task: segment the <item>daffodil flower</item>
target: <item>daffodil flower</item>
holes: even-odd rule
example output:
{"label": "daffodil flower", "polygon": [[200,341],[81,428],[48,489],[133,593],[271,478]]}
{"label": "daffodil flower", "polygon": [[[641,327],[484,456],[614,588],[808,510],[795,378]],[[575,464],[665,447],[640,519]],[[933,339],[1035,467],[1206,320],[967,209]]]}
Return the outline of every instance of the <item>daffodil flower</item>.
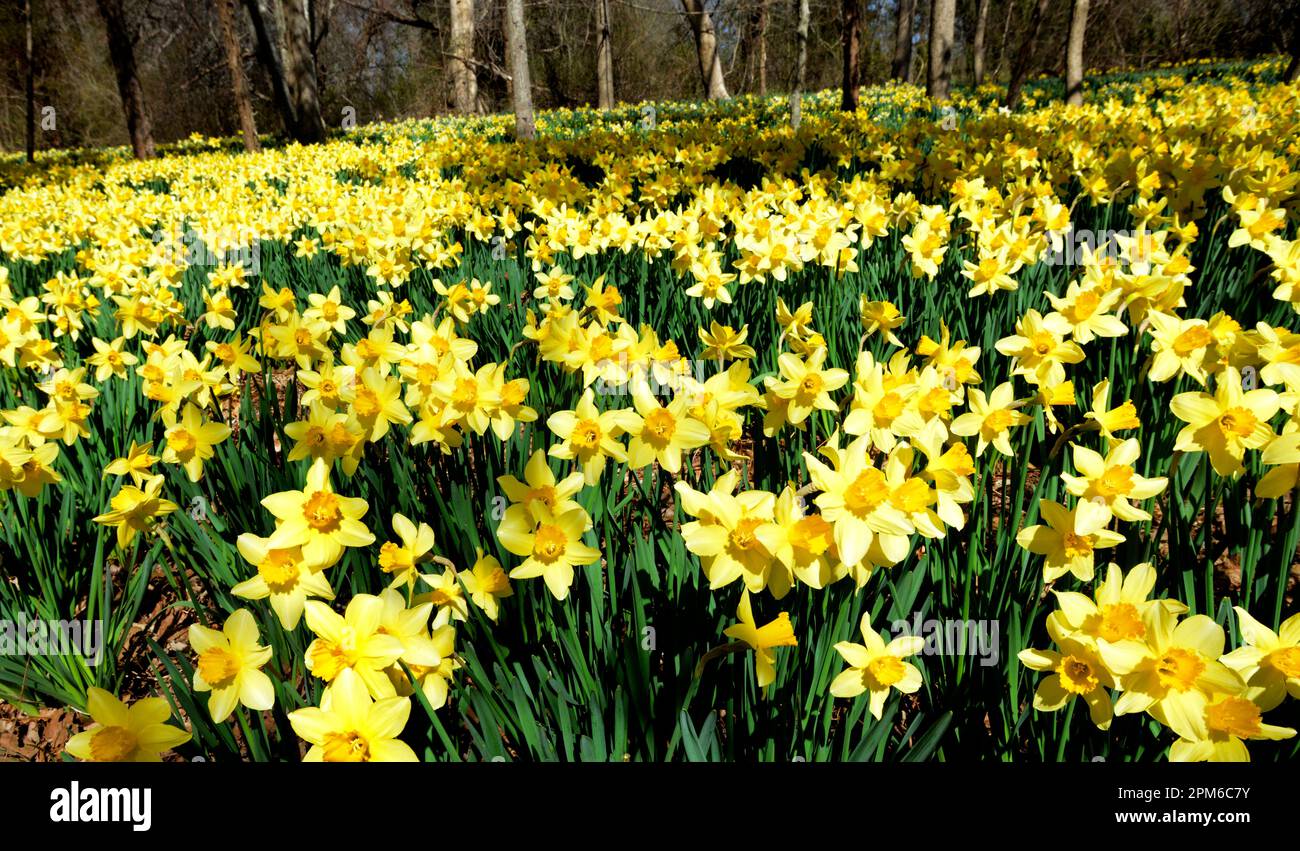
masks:
{"label": "daffodil flower", "polygon": [[457,581],[458,572],[449,565],[441,574],[425,573],[420,575],[420,580],[432,590],[415,596],[414,602],[432,604],[436,611],[434,626],[439,626],[452,620],[463,621],[468,618],[468,603],[463,594],[461,584]]}
{"label": "daffodil flower", "polygon": [[1140,455],[1141,445],[1137,439],[1129,439],[1115,445],[1104,458],[1099,453],[1078,444],[1072,444],[1073,462],[1080,475],[1061,474],[1068,493],[1103,507],[1121,520],[1132,522],[1151,520],[1151,514],[1133,505],[1129,500],[1142,501],[1154,497],[1166,488],[1168,481],[1165,477],[1144,478],[1135,472],[1133,465]]}
{"label": "daffodil flower", "polygon": [[1071,634],[1090,644],[1100,638],[1113,643],[1128,640],[1144,640],[1146,636],[1146,614],[1151,607],[1159,606],[1176,615],[1184,614],[1188,607],[1179,601],[1170,599],[1148,599],[1156,583],[1156,572],[1150,563],[1137,564],[1125,575],[1119,565],[1110,562],[1103,580],[1099,582],[1093,597],[1079,592],[1052,589],[1059,608],[1048,616],[1048,629],[1056,629],[1063,634]]}
{"label": "daffodil flower", "polygon": [[333,600],[334,593],[323,572],[304,560],[301,547],[273,548],[269,539],[244,532],[235,542],[242,557],[257,569],[256,575],[235,585],[230,592],[236,596],[250,600],[268,599],[283,628],[289,632],[297,627],[309,598]]}
{"label": "daffodil flower", "polygon": [[864,613],[858,626],[863,639],[862,644],[845,641],[838,642],[834,648],[849,666],[831,681],[830,692],[834,697],[851,698],[870,692],[869,710],[878,721],[882,717],[884,704],[892,689],[904,694],[912,694],[919,690],[923,682],[920,670],[903,659],[918,654],[924,647],[925,639],[919,636],[900,636],[887,643],[871,626],[869,613]]}
{"label": "daffodil flower", "polygon": [[303,758],[307,762],[417,762],[418,758],[412,749],[398,738],[409,719],[411,704],[409,697],[393,696],[373,701],[364,681],[350,670],[344,670],[324,694],[320,708],[308,707],[289,714],[289,721],[295,733],[312,746]]}
{"label": "daffodil flower", "polygon": [[562,441],[551,446],[547,454],[557,458],[576,461],[580,464],[585,484],[596,485],[608,459],[624,463],[627,458],[625,446],[617,439],[630,428],[635,428],[639,418],[631,408],[601,412],[595,407],[593,391],[588,387],[583,393],[574,410],[558,411],[548,418],[547,427]]}
{"label": "daffodil flower", "polygon": [[574,580],[574,567],[594,563],[600,559],[600,551],[584,544],[581,539],[591,522],[586,512],[579,508],[555,516],[540,504],[531,510],[523,505],[515,505],[507,509],[497,530],[497,537],[509,552],[525,558],[523,563],[511,570],[509,575],[511,579],[542,578],[557,601],[566,599]]}
{"label": "daffodil flower", "polygon": [[161,458],[164,462],[182,465],[190,481],[197,482],[202,478],[204,463],[215,455],[215,445],[227,439],[231,433],[230,428],[222,423],[207,422],[195,405],[187,403],[180,418],[168,411],[163,412],[163,421],[166,427],[166,442]]}
{"label": "daffodil flower", "polygon": [[1091,581],[1094,575],[1096,550],[1115,546],[1126,539],[1122,534],[1103,528],[1112,516],[1104,507],[1090,501],[1079,501],[1074,508],[1067,510],[1062,504],[1049,500],[1042,500],[1039,504],[1040,515],[1047,523],[1023,528],[1016,536],[1017,545],[1035,554],[1045,556],[1044,581],[1049,584],[1069,572],[1082,582]]}
{"label": "daffodil flower", "polygon": [[1210,698],[1198,694],[1193,700],[1199,710],[1189,713],[1189,730],[1171,746],[1169,756],[1170,762],[1249,762],[1249,755],[1244,740],[1277,741],[1295,737],[1296,729],[1263,723],[1259,706],[1247,698],[1231,694],[1221,694]]}
{"label": "daffodil flower", "polygon": [[1205,386],[1206,374],[1204,364],[1215,340],[1206,321],[1201,319],[1183,319],[1157,311],[1152,311],[1147,315],[1155,353],[1147,376],[1153,381],[1162,382],[1184,373],[1200,384]]}
{"label": "daffodil flower", "polygon": [[700,357],[707,360],[749,360],[755,356],[755,349],[745,344],[748,333],[748,326],[742,326],[738,331],[730,326],[711,321],[709,330],[699,329],[697,335],[706,348],[701,352]]}
{"label": "daffodil flower", "polygon": [[140,488],[152,475],[152,465],[158,461],[158,457],[150,454],[153,447],[152,440],[139,445],[133,440],[126,456],[114,460],[104,468],[103,475],[130,476],[133,484]]}
{"label": "daffodil flower", "polygon": [[1280,401],[1277,393],[1268,389],[1243,390],[1239,371],[1229,365],[1218,377],[1214,395],[1196,391],[1179,394],[1171,401],[1170,407],[1174,415],[1188,424],[1178,434],[1174,450],[1184,452],[1207,452],[1214,470],[1221,476],[1236,478],[1244,472],[1243,460],[1245,449],[1260,449],[1276,437],[1268,422],[1279,411]]}
{"label": "daffodil flower", "polygon": [[400,543],[389,541],[382,545],[378,558],[380,569],[393,577],[390,588],[405,585],[409,591],[413,587],[419,577],[418,565],[433,559],[432,552],[435,542],[435,533],[427,523],[422,522],[417,526],[403,514],[395,513],[392,519],[393,532],[398,536]]}
{"label": "daffodil flower", "polygon": [[1049,620],[1049,631],[1059,650],[1039,650],[1031,648],[1022,651],[1017,655],[1021,663],[1032,670],[1051,673],[1040,681],[1035,693],[1033,704],[1036,710],[1051,712],[1061,709],[1077,697],[1083,698],[1087,705],[1092,722],[1102,731],[1108,730],[1114,714],[1112,701],[1109,690],[1115,687],[1114,679],[1101,660],[1095,647],[1085,643],[1062,631],[1054,622]]}
{"label": "daffodil flower", "polygon": [[775,395],[788,401],[787,418],[791,424],[798,426],[815,410],[836,411],[838,407],[829,394],[844,386],[848,380],[848,372],[837,368],[822,368],[827,353],[825,349],[820,349],[805,360],[792,353],[784,353],[777,359],[781,380],[775,382],[771,388]]}
{"label": "daffodil flower", "polygon": [[640,418],[639,422],[627,421],[625,426],[630,438],[627,453],[629,466],[638,469],[656,461],[670,473],[676,474],[681,470],[682,452],[702,446],[710,441],[711,434],[707,426],[687,414],[688,398],[680,393],[666,406],[660,405],[651,393],[648,383],[639,377],[632,382],[632,393],[635,409]]}
{"label": "daffodil flower", "polygon": [[1010,443],[1010,429],[1026,424],[1031,418],[1015,409],[1017,402],[1014,397],[1014,389],[1010,381],[998,385],[987,397],[979,388],[971,388],[968,397],[970,411],[955,418],[950,427],[954,434],[966,437],[978,435],[976,457],[980,457],[990,444],[1001,453],[1008,456],[1014,455]]}
{"label": "daffodil flower", "polygon": [[268,546],[277,549],[301,547],[304,558],[315,567],[327,567],[337,562],[346,547],[364,547],[374,543],[374,536],[361,521],[369,507],[364,499],[344,497],[334,493],[329,481],[329,469],[323,460],[316,460],[309,470],[303,490],[274,493],[262,500],[262,505],[275,516],[278,522]]}
{"label": "daffodil flower", "polygon": [[777,544],[777,529],[772,522],[775,498],[770,492],[755,490],[733,493],[738,483],[738,473],[733,470],[717,478],[710,492],[701,493],[680,480],[674,487],[681,499],[683,512],[699,519],[682,524],[681,534],[688,550],[700,557],[701,566],[714,591],[742,578],[749,591],[755,594],[768,586],[769,579],[774,579],[773,595],[779,600],[791,588],[787,572],[770,573]]}
{"label": "daffodil flower", "polygon": [[138,533],[148,532],[154,528],[157,518],[175,511],[179,508],[175,503],[160,496],[163,480],[161,474],[148,479],[143,489],[130,485],[125,485],[110,500],[111,510],[93,518],[93,522],[116,528],[117,545],[122,548],[127,547]]}
{"label": "daffodil flower", "polygon": [[583,472],[574,472],[559,481],[546,462],[547,452],[539,448],[531,456],[525,468],[523,483],[513,475],[505,475],[497,478],[498,483],[511,503],[525,506],[532,513],[534,506],[543,508],[554,515],[566,513],[580,506],[571,498],[580,491],[584,484]]}
{"label": "daffodil flower", "polygon": [[774,620],[760,628],[754,619],[749,592],[744,590],[737,611],[739,623],[725,629],[724,634],[732,639],[743,642],[755,651],[755,666],[757,685],[763,691],[775,680],[774,649],[783,646],[794,646],[798,643],[787,612],[781,612]]}
{"label": "daffodil flower", "polygon": [[476,561],[471,569],[457,574],[474,604],[480,609],[494,622],[499,618],[499,600],[513,595],[508,576],[497,559],[490,555],[486,555],[481,548],[476,548]]}
{"label": "daffodil flower", "polygon": [[311,599],[305,604],[306,624],[317,637],[305,651],[306,667],[313,675],[332,683],[345,669],[354,671],[378,699],[394,694],[392,685],[383,670],[400,658],[405,649],[400,639],[382,630],[384,600],[374,595],[358,594],[349,602],[344,614],[340,615],[323,602]]}
{"label": "daffodil flower", "polygon": [[272,648],[258,644],[260,638],[255,620],[247,609],[238,609],[230,615],[220,631],[198,624],[192,624],[188,631],[189,644],[198,656],[193,679],[193,687],[196,692],[210,692],[208,708],[214,722],[221,723],[228,719],[239,703],[255,711],[270,710],[274,704],[275,694],[271,679],[259,669],[271,660]]}
{"label": "daffodil flower", "polygon": [[1117,440],[1115,432],[1141,427],[1141,422],[1136,415],[1136,409],[1131,401],[1126,401],[1113,409],[1109,407],[1110,381],[1104,380],[1094,386],[1091,399],[1092,405],[1091,410],[1085,413],[1085,419],[1094,422],[1108,442]]}
{"label": "daffodil flower", "polygon": [[1295,489],[1300,482],[1300,430],[1280,435],[1265,446],[1261,454],[1261,462],[1270,468],[1258,481],[1255,488],[1256,495],[1261,498],[1276,499]]}
{"label": "daffodil flower", "polygon": [[1246,686],[1239,676],[1221,662],[1225,640],[1224,630],[1206,615],[1196,615],[1180,620],[1166,608],[1157,606],[1147,610],[1144,617],[1147,627],[1145,640],[1097,641],[1100,657],[1123,691],[1115,705],[1115,715],[1146,712],[1184,738],[1197,739],[1198,719],[1204,708],[1206,698],[1221,694],[1240,695]]}
{"label": "daffodil flower", "polygon": [[1247,687],[1246,696],[1255,701],[1264,712],[1279,706],[1287,695],[1300,700],[1300,615],[1294,615],[1283,622],[1276,633],[1255,619],[1243,607],[1234,607],[1244,645],[1222,657],[1221,661],[1241,676]]}
{"label": "daffodil flower", "polygon": [[171,706],[161,697],[142,698],[129,706],[102,688],[92,687],[87,691],[86,710],[95,723],[92,727],[71,737],[65,747],[67,753],[80,760],[98,762],[161,762],[161,754],[190,741],[191,733],[166,723],[172,716]]}
{"label": "daffodil flower", "polygon": [[[848,572],[839,559],[834,539],[834,526],[818,513],[806,513],[804,503],[792,486],[788,485],[775,500],[773,524],[775,529],[773,554],[783,567],[785,572],[811,588],[820,589],[844,577]],[[768,585],[775,585],[771,577],[777,577],[778,571],[773,567]],[[782,577],[781,584],[791,583],[789,577]]]}

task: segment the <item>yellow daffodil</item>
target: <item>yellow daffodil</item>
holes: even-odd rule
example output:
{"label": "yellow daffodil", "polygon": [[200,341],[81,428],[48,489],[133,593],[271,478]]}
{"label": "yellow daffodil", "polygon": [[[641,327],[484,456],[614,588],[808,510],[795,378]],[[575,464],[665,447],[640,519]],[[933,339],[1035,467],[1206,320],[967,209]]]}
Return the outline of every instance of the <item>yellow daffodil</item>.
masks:
{"label": "yellow daffodil", "polygon": [[1085,413],[1085,419],[1092,421],[1108,441],[1116,440],[1115,432],[1141,427],[1141,422],[1136,415],[1136,408],[1130,400],[1112,409],[1108,407],[1111,384],[1108,380],[1103,380],[1094,386],[1092,394],[1092,409]]}
{"label": "yellow daffodil", "polygon": [[497,481],[512,505],[524,505],[531,513],[535,507],[543,508],[553,515],[563,514],[580,506],[572,499],[584,486],[584,474],[576,471],[559,481],[546,462],[547,452],[539,448],[531,456],[525,468],[523,483],[513,475],[499,476]]}
{"label": "yellow daffodil", "polygon": [[1169,480],[1163,477],[1144,478],[1135,472],[1133,465],[1140,455],[1141,445],[1137,439],[1128,439],[1112,447],[1105,457],[1094,451],[1078,444],[1072,444],[1074,466],[1080,475],[1061,474],[1068,493],[1103,507],[1121,520],[1132,522],[1151,520],[1151,514],[1133,505],[1129,500],[1143,501],[1163,492]]}
{"label": "yellow daffodil", "polygon": [[1053,590],[1059,609],[1048,616],[1048,626],[1062,634],[1068,634],[1094,645],[1099,638],[1113,643],[1128,640],[1144,640],[1146,633],[1146,614],[1151,607],[1159,606],[1176,615],[1185,613],[1188,607],[1175,599],[1149,599],[1156,582],[1156,572],[1150,563],[1138,564],[1125,575],[1117,564],[1112,563],[1107,566],[1105,578],[1098,584],[1093,598],[1079,592]]}
{"label": "yellow daffodil", "polygon": [[1261,498],[1276,499],[1295,489],[1300,481],[1300,429],[1279,436],[1267,444],[1262,451],[1260,461],[1270,468],[1258,481],[1255,488],[1256,495]]}
{"label": "yellow daffodil", "polygon": [[756,356],[754,348],[745,344],[748,333],[748,326],[742,326],[738,331],[727,325],[712,321],[707,332],[702,328],[698,331],[699,338],[706,348],[701,352],[700,358],[723,361],[730,360],[748,360]]}
{"label": "yellow daffodil", "polygon": [[1197,693],[1192,702],[1197,705],[1189,715],[1190,728],[1171,746],[1169,756],[1170,762],[1249,762],[1249,754],[1243,740],[1275,741],[1295,737],[1296,729],[1263,723],[1259,706],[1244,697],[1230,694],[1221,694],[1209,697]]}
{"label": "yellow daffodil", "polygon": [[688,399],[680,394],[665,407],[654,398],[646,381],[638,377],[632,383],[632,393],[636,414],[641,418],[639,422],[627,419],[623,425],[630,438],[627,453],[629,466],[639,469],[656,460],[666,471],[675,474],[681,470],[682,452],[702,446],[710,441],[711,433],[707,426],[687,414]]}
{"label": "yellow daffodil", "polygon": [[129,706],[105,690],[92,686],[87,692],[86,710],[95,724],[88,729],[71,737],[64,748],[67,753],[79,760],[98,762],[161,762],[161,754],[190,741],[191,733],[166,723],[172,716],[171,706],[161,697],[142,698]]}
{"label": "yellow daffodil", "polygon": [[1147,610],[1144,617],[1147,627],[1145,640],[1098,641],[1100,656],[1108,670],[1116,676],[1123,692],[1115,704],[1115,715],[1146,712],[1184,738],[1197,739],[1198,723],[1207,698],[1222,694],[1240,695],[1245,686],[1240,677],[1218,660],[1223,654],[1225,636],[1222,628],[1205,615],[1193,615],[1178,622],[1177,615],[1157,605]]}
{"label": "yellow daffodil", "polygon": [[166,427],[165,444],[161,459],[164,463],[182,464],[190,481],[197,482],[202,478],[204,463],[215,455],[214,446],[231,435],[231,429],[223,424],[206,421],[200,411],[195,405],[187,403],[180,417],[169,411],[163,411],[163,422]]}
{"label": "yellow daffodil", "polygon": [[152,465],[158,461],[158,457],[150,454],[153,447],[152,441],[141,444],[132,441],[127,456],[113,460],[104,468],[103,475],[130,476],[132,483],[138,487],[142,486],[147,480],[153,476]]}
{"label": "yellow daffodil", "polygon": [[345,669],[355,672],[376,698],[393,696],[393,686],[383,671],[401,656],[404,649],[400,640],[382,629],[383,600],[375,595],[357,594],[348,604],[343,615],[338,614],[325,603],[309,599],[305,605],[306,624],[316,637],[305,652],[306,666],[311,673],[327,682],[333,682]]}
{"label": "yellow daffodil", "polygon": [[743,642],[755,651],[755,666],[757,685],[764,691],[775,679],[775,648],[783,646],[794,646],[798,643],[787,612],[782,612],[772,621],[762,627],[758,626],[753,616],[749,591],[744,590],[737,611],[739,623],[725,629],[724,634],[734,640]]}
{"label": "yellow daffodil", "polygon": [[461,585],[457,580],[458,573],[453,567],[447,566],[441,574],[429,573],[421,574],[420,579],[433,590],[416,596],[415,602],[426,602],[433,605],[437,614],[434,621],[435,626],[439,626],[452,620],[463,621],[468,618],[468,603],[463,594]]}
{"label": "yellow daffodil", "polygon": [[511,553],[524,558],[524,562],[510,571],[510,579],[542,578],[557,601],[567,599],[574,580],[574,567],[591,564],[601,559],[600,551],[584,544],[581,538],[592,522],[586,512],[577,508],[556,516],[539,504],[530,509],[523,505],[514,505],[507,509],[497,530],[497,535],[503,546]]}
{"label": "yellow daffodil", "polygon": [[1287,695],[1300,700],[1300,615],[1294,615],[1283,622],[1276,633],[1255,619],[1243,607],[1234,607],[1244,645],[1222,657],[1222,662],[1241,676],[1247,687],[1246,696],[1257,703],[1262,711],[1268,711],[1281,704]]}
{"label": "yellow daffodil", "polygon": [[378,559],[380,569],[393,577],[389,588],[404,586],[409,590],[413,588],[419,576],[418,565],[431,560],[433,556],[432,551],[435,544],[435,533],[427,523],[422,522],[417,526],[403,514],[395,513],[392,519],[393,530],[401,543],[389,541],[381,546]]}
{"label": "yellow daffodil", "polygon": [[476,561],[471,569],[457,574],[474,604],[480,609],[494,622],[499,618],[499,600],[513,595],[508,576],[497,559],[490,555],[485,555],[481,548],[476,548]]}
{"label": "yellow daffodil", "polygon": [[333,600],[335,595],[328,581],[319,568],[314,568],[303,556],[301,547],[274,548],[270,544],[270,540],[246,532],[239,536],[236,543],[241,556],[258,570],[254,576],[235,585],[230,592],[236,596],[248,600],[268,599],[284,630],[292,630],[297,627],[309,598]]}
{"label": "yellow daffodil", "polygon": [[289,719],[295,733],[311,745],[303,760],[309,762],[417,762],[418,758],[412,749],[398,738],[405,726],[410,714],[411,703],[408,697],[394,696],[373,700],[364,682],[350,670],[344,670],[326,691],[320,707],[309,707],[290,713]]}
{"label": "yellow daffodil", "polygon": [[836,368],[822,369],[827,350],[820,349],[805,360],[792,353],[782,354],[778,359],[781,380],[774,382],[771,387],[772,392],[781,399],[787,400],[786,417],[791,424],[798,426],[815,410],[835,411],[838,407],[829,394],[845,385],[849,377],[847,371]]}
{"label": "yellow daffodil", "polygon": [[683,512],[699,519],[682,524],[681,534],[688,550],[700,557],[701,566],[714,591],[742,578],[750,592],[758,593],[772,581],[772,594],[780,600],[790,589],[790,571],[770,572],[777,543],[777,529],[772,522],[775,498],[769,492],[752,490],[734,494],[739,475],[733,470],[718,478],[709,492],[701,493],[680,480],[674,486],[681,499]]}
{"label": "yellow daffodil", "polygon": [[1115,682],[1098,655],[1096,648],[1063,633],[1049,620],[1049,631],[1059,650],[1025,649],[1018,654],[1019,661],[1032,670],[1051,673],[1039,682],[1033,701],[1034,708],[1039,711],[1054,712],[1064,707],[1077,697],[1082,697],[1087,704],[1091,721],[1101,730],[1108,730],[1113,717],[1113,705],[1109,690],[1115,687]]}
{"label": "yellow daffodil", "polygon": [[547,454],[557,458],[577,461],[581,468],[585,485],[597,484],[609,458],[620,463],[627,461],[626,449],[618,438],[629,430],[637,428],[639,418],[631,408],[600,412],[595,406],[593,392],[589,387],[583,393],[574,410],[557,411],[548,418],[547,427],[562,441],[550,447]]}
{"label": "yellow daffodil", "polygon": [[869,710],[878,721],[882,716],[884,704],[892,688],[903,694],[913,694],[924,684],[920,670],[903,659],[921,652],[926,640],[919,636],[900,636],[887,643],[871,626],[869,613],[864,613],[860,621],[859,627],[863,640],[862,644],[845,641],[835,643],[834,648],[844,660],[848,667],[834,678],[830,686],[830,693],[836,697],[852,698],[869,691]]}
{"label": "yellow daffodil", "polygon": [[1010,382],[1005,382],[997,386],[986,398],[979,388],[971,388],[968,396],[970,411],[955,418],[950,427],[954,434],[966,437],[978,435],[976,457],[980,457],[990,444],[1004,455],[1010,456],[1014,455],[1010,443],[1010,429],[1023,425],[1029,421],[1029,417],[1015,409],[1017,402],[1014,397],[1014,388]]}
{"label": "yellow daffodil", "polygon": [[1218,376],[1214,395],[1195,391],[1175,395],[1169,406],[1174,415],[1188,424],[1179,433],[1174,447],[1175,451],[1208,453],[1213,469],[1221,476],[1237,478],[1244,470],[1242,462],[1245,450],[1262,448],[1276,437],[1268,422],[1278,411],[1280,404],[1278,394],[1268,388],[1243,391],[1239,372],[1234,367],[1228,367]]}
{"label": "yellow daffodil", "polygon": [[147,480],[143,489],[132,485],[125,485],[110,499],[110,510],[93,518],[93,522],[116,528],[117,545],[124,549],[132,542],[137,534],[151,531],[159,517],[176,511],[178,507],[175,503],[160,496],[163,480],[160,475]]}
{"label": "yellow daffodil", "polygon": [[269,710],[274,705],[275,693],[271,679],[260,670],[272,657],[272,649],[259,644],[259,634],[253,615],[245,609],[238,609],[230,615],[220,631],[194,623],[188,629],[189,644],[198,656],[192,685],[196,692],[210,692],[208,708],[214,722],[221,723],[228,719],[239,703],[255,711]]}
{"label": "yellow daffodil", "polygon": [[1093,580],[1096,550],[1115,546],[1126,539],[1122,534],[1103,528],[1112,516],[1109,511],[1096,503],[1080,500],[1072,510],[1052,500],[1042,500],[1039,504],[1040,515],[1046,524],[1024,527],[1016,536],[1017,543],[1026,550],[1045,557],[1044,582],[1050,583],[1070,572],[1080,581],[1087,582]]}
{"label": "yellow daffodil", "polygon": [[346,547],[366,547],[374,542],[374,536],[360,520],[369,508],[364,499],[339,496],[330,487],[328,466],[318,459],[309,470],[303,490],[279,492],[263,499],[262,504],[277,520],[277,526],[268,544],[277,550],[301,546],[304,559],[314,566],[327,567],[337,562]]}

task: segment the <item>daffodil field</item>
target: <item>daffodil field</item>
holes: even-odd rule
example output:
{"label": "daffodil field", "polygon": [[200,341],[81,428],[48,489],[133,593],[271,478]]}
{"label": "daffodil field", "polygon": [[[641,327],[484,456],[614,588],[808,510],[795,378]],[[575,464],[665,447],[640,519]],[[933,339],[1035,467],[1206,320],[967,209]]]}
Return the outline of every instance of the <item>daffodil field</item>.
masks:
{"label": "daffodil field", "polygon": [[[0,162],[0,620],[101,622],[100,654],[0,655],[0,699],[26,709],[63,705],[86,711],[66,759],[535,761],[1291,760],[1299,751],[1300,619],[1295,590],[1300,536],[1300,87],[1279,83],[1280,60],[1089,76],[1084,106],[1064,106],[1058,81],[1038,81],[1013,113],[992,84],[934,105],[914,86],[868,88],[856,113],[839,112],[836,92],[806,96],[796,127],[781,97],[540,113],[537,142],[514,143],[505,115],[365,125],[316,146],[285,145],[246,155],[230,141],[195,138],[138,162],[117,151],[48,152],[33,168],[12,157]],[[178,638],[157,633],[163,617],[183,625]]]}

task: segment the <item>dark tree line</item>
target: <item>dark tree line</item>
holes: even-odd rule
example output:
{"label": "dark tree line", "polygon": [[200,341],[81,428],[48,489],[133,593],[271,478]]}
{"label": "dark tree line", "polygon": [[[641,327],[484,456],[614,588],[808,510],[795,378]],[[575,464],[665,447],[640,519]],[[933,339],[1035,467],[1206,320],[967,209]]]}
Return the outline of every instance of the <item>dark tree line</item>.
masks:
{"label": "dark tree line", "polygon": [[[323,140],[332,127],[386,117],[513,110],[520,138],[535,133],[534,108],[589,105],[607,108],[621,102],[788,92],[793,117],[805,91],[838,86],[844,110],[856,109],[860,87],[892,79],[924,85],[932,98],[943,100],[955,85],[1005,84],[1007,105],[1015,106],[1028,80],[1043,72],[1063,78],[1068,102],[1081,103],[1085,69],[1142,66],[1203,57],[1249,57],[1280,52],[1300,57],[1300,25],[1290,0],[295,0],[6,0],[0,6],[0,38],[10,43],[8,67],[0,79],[0,145],[34,154],[37,148],[128,142],[138,157],[153,156],[157,139],[170,142],[192,134],[241,135],[248,150],[259,148],[258,130],[305,143]],[[1300,60],[1292,59],[1286,75],[1295,80]]]}

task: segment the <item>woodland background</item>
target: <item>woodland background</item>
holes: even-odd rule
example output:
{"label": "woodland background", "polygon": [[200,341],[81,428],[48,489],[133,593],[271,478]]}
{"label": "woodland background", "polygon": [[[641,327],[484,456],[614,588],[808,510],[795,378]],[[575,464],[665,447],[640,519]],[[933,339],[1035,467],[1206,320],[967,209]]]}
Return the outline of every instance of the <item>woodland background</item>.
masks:
{"label": "woodland background", "polygon": [[[861,86],[898,78],[927,83],[933,17],[951,15],[952,40],[946,68],[956,86],[983,80],[1005,84],[1018,74],[1065,74],[1070,21],[1082,4],[1087,25],[1087,68],[1144,68],[1196,58],[1294,53],[1300,45],[1300,15],[1291,0],[926,0],[228,0],[6,0],[0,7],[0,38],[6,56],[0,78],[0,148],[24,150],[29,102],[34,109],[32,148],[122,145],[148,131],[136,154],[197,133],[212,137],[239,134],[246,119],[261,134],[310,141],[345,123],[462,112],[501,112],[515,108],[507,37],[510,7],[520,8],[531,107],[547,108],[813,90],[842,85],[847,72]],[[708,55],[717,55],[709,77],[700,72]],[[805,45],[802,86],[798,58]],[[857,56],[848,69],[850,41]]]}

